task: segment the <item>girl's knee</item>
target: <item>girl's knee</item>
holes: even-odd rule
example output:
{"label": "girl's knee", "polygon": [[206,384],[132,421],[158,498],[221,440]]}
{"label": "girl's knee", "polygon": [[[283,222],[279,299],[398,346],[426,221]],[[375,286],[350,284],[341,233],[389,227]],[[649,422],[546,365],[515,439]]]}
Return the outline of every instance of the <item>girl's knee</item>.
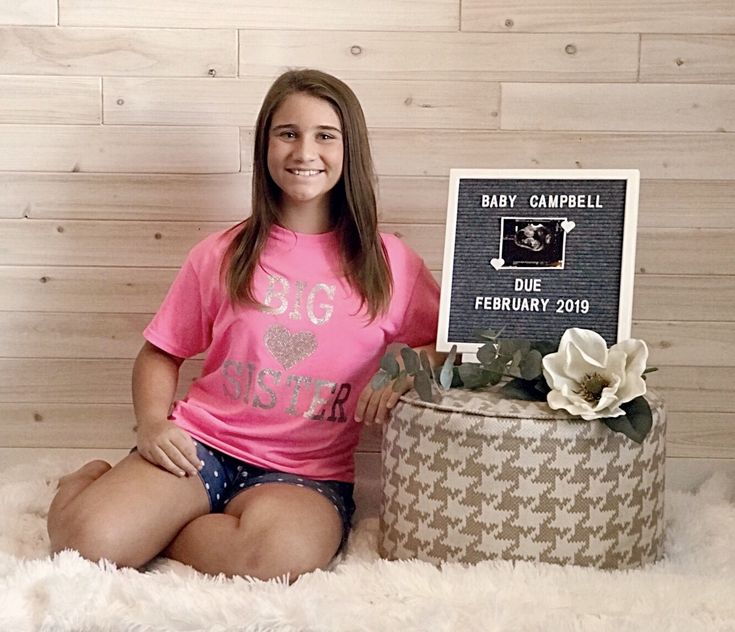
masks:
{"label": "girl's knee", "polygon": [[140,566],[149,560],[140,559],[128,544],[129,535],[113,517],[98,513],[85,511],[66,515],[59,519],[54,529],[49,529],[51,552],[56,553],[68,549],[75,550],[83,557],[91,561],[107,560],[119,566]]}
{"label": "girl's knee", "polygon": [[340,542],[334,543],[329,539],[322,540],[306,537],[295,528],[285,532],[277,528],[257,533],[252,533],[243,538],[243,544],[237,554],[237,568],[233,574],[250,576],[265,580],[288,575],[290,582],[294,581],[301,575],[328,567],[337,551]]}

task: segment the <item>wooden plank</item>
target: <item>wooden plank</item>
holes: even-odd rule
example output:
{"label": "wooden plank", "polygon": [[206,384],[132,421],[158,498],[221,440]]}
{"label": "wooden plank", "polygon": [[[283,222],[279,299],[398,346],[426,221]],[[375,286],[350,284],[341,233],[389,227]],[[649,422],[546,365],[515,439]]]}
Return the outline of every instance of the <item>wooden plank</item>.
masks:
{"label": "wooden plank", "polygon": [[136,444],[134,431],[135,419],[131,405],[109,404],[75,404],[41,403],[39,404],[0,404],[1,443],[5,447],[27,447],[110,448],[129,448]]}
{"label": "wooden plank", "polygon": [[[0,402],[36,404],[55,403],[78,404],[131,404],[130,385],[133,364],[132,360],[78,359],[0,359],[0,375],[4,376],[0,384]],[[662,395],[670,412],[710,412],[733,413],[732,392],[732,369],[728,367],[665,367],[647,377],[649,385]],[[182,398],[188,386],[201,370],[201,360],[189,360],[183,364],[177,398]]]}
{"label": "wooden plank", "polygon": [[[0,357],[13,358],[135,358],[142,342],[142,332],[153,314],[70,313],[66,312],[0,312]],[[634,320],[632,336],[646,341],[650,351],[649,365],[661,367],[680,366],[719,367],[735,366],[735,322],[675,322]]]}
{"label": "wooden plank", "polygon": [[377,192],[379,216],[384,223],[429,223],[444,224],[446,219],[448,190],[448,177],[393,176],[385,175],[379,177]]}
{"label": "wooden plank", "polygon": [[[231,223],[207,222],[93,222],[70,220],[10,220],[3,220],[0,235],[0,265],[22,266],[112,266],[179,267],[189,249],[208,234],[229,227]],[[688,230],[640,228],[638,236],[636,266],[639,273],[659,274],[735,276],[735,251],[730,247],[735,239],[735,229],[699,229],[694,235]],[[440,270],[442,265],[444,232],[432,224],[385,223],[380,226],[381,230],[398,234],[425,259],[429,269]],[[131,260],[132,251],[136,259]]]}
{"label": "wooden plank", "polygon": [[[134,360],[130,359],[16,359],[0,358],[0,375],[4,376],[0,384],[0,402],[38,405],[48,403],[73,404],[131,404],[131,379]],[[176,398],[183,397],[190,384],[200,374],[203,362],[193,358],[182,365]]]}
{"label": "wooden plank", "polygon": [[0,267],[0,311],[39,312],[74,312],[151,314],[157,310],[177,272],[177,268],[155,268],[123,267],[119,268],[30,266],[16,267]]}
{"label": "wooden plank", "polygon": [[695,275],[668,275],[638,274],[635,278],[634,288],[633,313],[635,320],[705,321],[730,321],[735,319],[735,277],[729,276]]}
{"label": "wooden plank", "polygon": [[[231,226],[231,223],[200,222],[138,222],[116,221],[96,222],[69,220],[60,221],[44,220],[3,220],[0,235],[0,265],[111,266],[180,267],[189,249],[207,235]],[[435,227],[409,224],[391,224],[382,226],[382,230],[400,233],[411,246],[428,258],[434,268],[439,267],[442,257],[443,235],[438,235]]]}
{"label": "wooden plank", "polygon": [[206,29],[121,29],[57,27],[8,27],[1,30],[3,53],[0,57],[0,74],[76,75],[111,76],[122,75],[207,77],[212,70],[218,77],[235,76],[237,71],[237,38],[234,30]]}
{"label": "wooden plank", "polygon": [[0,124],[16,123],[21,124],[98,124],[102,122],[102,116],[100,104],[101,94],[101,81],[97,78],[37,77],[21,77],[5,76],[0,78]]}
{"label": "wooden plank", "polygon": [[223,78],[215,80],[208,78],[195,79],[119,77],[104,79],[104,117],[107,124],[179,125],[254,126],[260,106],[271,82],[264,79],[235,79]]}
{"label": "wooden plank", "polygon": [[667,420],[667,439],[666,444],[667,456],[676,457],[702,457],[735,459],[735,413],[689,413],[679,412],[669,414]]}
{"label": "wooden plank", "polygon": [[[14,404],[0,404],[0,441],[2,447],[22,447],[115,448],[128,449],[135,444],[135,418],[131,405],[121,404]],[[357,450],[361,452],[380,453],[381,427],[372,425],[364,429]]]}
{"label": "wooden plank", "polygon": [[499,125],[500,89],[498,83],[473,81],[373,81],[356,79],[349,82],[364,108],[368,128],[434,129],[451,128],[474,129],[497,129]]}
{"label": "wooden plank", "polygon": [[708,480],[714,475],[724,475],[735,479],[735,459],[709,458],[669,458],[667,454],[665,480],[666,489],[671,490],[693,492],[699,490],[704,482]]}
{"label": "wooden plank", "polygon": [[274,3],[251,0],[233,0],[213,6],[196,0],[158,0],[153,4],[144,0],[59,0],[60,24],[87,26],[119,26],[197,28],[218,28],[375,30],[456,31],[459,26],[459,6],[457,0],[437,0],[421,3],[420,10],[414,0],[356,0],[346,3],[341,0],[322,0],[317,3],[305,3],[298,0],[284,0]]}
{"label": "wooden plank", "polygon": [[0,25],[36,25],[55,26],[57,23],[57,4],[56,0],[16,0],[12,2],[5,2],[0,5]]}
{"label": "wooden plank", "polygon": [[[222,79],[215,81],[207,79],[110,78],[104,84],[104,117],[107,124],[197,125],[233,125],[253,127],[262,101],[272,81],[263,79]],[[498,84],[482,82],[432,81],[351,80],[350,85],[362,104],[369,127],[408,128],[463,128],[494,129],[498,127],[499,90]]]}
{"label": "wooden plank", "polygon": [[640,81],[647,82],[725,83],[735,83],[735,36],[732,32],[728,35],[666,35],[642,34],[641,41]]}
{"label": "wooden plank", "polygon": [[[127,313],[150,314],[156,311],[176,273],[177,268],[20,266],[0,266],[0,311]],[[735,283],[731,277],[704,275],[677,275],[637,274],[635,278],[634,315],[635,320],[728,321],[733,319],[733,306],[735,302]],[[437,279],[441,280],[441,269],[435,268]]]}
{"label": "wooden plank", "polygon": [[250,187],[251,175],[247,173],[191,175],[177,175],[53,173],[0,173],[0,218],[73,219],[107,220],[111,219],[146,220],[230,221],[234,224],[250,214]]}
{"label": "wooden plank", "polygon": [[4,220],[0,234],[0,264],[25,265],[104,266],[126,266],[180,267],[189,249],[208,234],[224,228],[230,224],[177,222],[107,222],[32,220]]}
{"label": "wooden plank", "polygon": [[513,130],[604,131],[719,132],[735,130],[735,85],[623,84],[503,83],[502,129]]}
{"label": "wooden plank", "polygon": [[642,180],[640,188],[639,215],[638,220],[639,226],[650,227],[686,228],[690,230],[697,228],[710,228],[714,226],[735,227],[732,210],[735,197],[735,181],[708,181],[684,180],[680,181],[662,180]]}
{"label": "wooden plank", "polygon": [[[2,422],[2,447],[31,448],[49,447],[60,448],[80,448],[129,449],[135,442],[133,411],[131,405],[89,404],[1,404],[0,415]],[[735,458],[735,424],[731,413],[701,413],[674,412],[667,415],[667,456],[675,457]],[[381,428],[377,426],[369,426],[364,430],[357,450],[364,453],[380,453]]]}
{"label": "wooden plank", "polygon": [[[371,133],[371,145],[378,175],[400,176],[446,176],[450,168],[566,168],[628,169],[635,164],[644,179],[735,180],[735,162],[730,159],[735,153],[735,135],[718,133],[650,133],[534,132],[435,130],[428,134],[413,130],[392,130],[374,129]],[[242,164],[247,164],[252,155],[252,130],[241,129]]]}
{"label": "wooden plank", "polygon": [[684,0],[655,0],[647,2],[627,2],[623,4],[614,0],[597,0],[593,3],[584,3],[573,0],[556,0],[552,2],[529,2],[525,0],[462,0],[462,31],[521,32],[536,32],[540,33],[561,32],[640,33],[732,33],[735,28],[735,4],[718,0],[701,0],[695,3]]}
{"label": "wooden plank", "polygon": [[667,367],[674,366],[705,367],[735,367],[735,322],[675,322],[653,321],[633,321],[632,336],[646,341],[650,351],[649,366]]}
{"label": "wooden plank", "polygon": [[670,412],[714,412],[733,413],[735,409],[732,399],[732,367],[699,367],[685,366],[679,367],[673,366],[662,369],[649,375],[647,380],[649,385],[662,394],[666,402],[667,408]]}
{"label": "wooden plank", "polygon": [[36,126],[9,125],[0,127],[0,171],[26,171],[194,173],[238,172],[240,168],[237,128],[216,127],[86,126],[69,125],[59,126]]}
{"label": "wooden plank", "polygon": [[[134,444],[135,438],[133,429],[135,422],[131,406],[114,404],[47,404],[0,404],[0,418],[2,422],[2,446],[22,448],[42,447],[69,448],[129,448]],[[735,458],[735,426],[732,415],[728,413],[697,413],[676,412],[668,413],[667,442],[667,454],[671,457],[686,457]],[[382,433],[380,426],[367,426],[363,431],[358,448],[359,453],[379,453]]]}
{"label": "wooden plank", "polygon": [[0,357],[55,358],[135,358],[143,342],[142,332],[152,318],[152,314],[53,313],[45,312],[0,312]]}
{"label": "wooden plank", "polygon": [[[191,175],[13,173],[0,173],[0,217],[51,219],[218,221],[236,223],[250,214],[250,173]],[[679,180],[642,180],[638,221],[640,227],[696,228],[733,227],[732,202],[735,197],[735,181]],[[449,179],[445,176],[396,176],[384,175],[379,178],[377,191],[381,221],[388,223],[445,223]]]}
{"label": "wooden plank", "polygon": [[273,78],[291,66],[320,68],[347,80],[359,79],[457,81],[636,81],[638,67],[638,35],[582,34],[545,34],[541,35],[465,33],[407,33],[335,31],[240,30],[240,75]]}
{"label": "wooden plank", "polygon": [[103,459],[114,465],[128,455],[128,450],[95,448],[67,448],[45,447],[22,448],[12,447],[0,448],[0,462],[3,466],[4,472],[17,466],[27,471],[28,463],[34,463],[43,468],[45,474],[49,474],[59,477],[76,469],[82,465],[94,459]]}
{"label": "wooden plank", "polygon": [[722,275],[730,276],[735,274],[735,251],[731,247],[735,234],[734,229],[704,229],[690,230],[680,229],[640,228],[638,232],[636,262],[636,271],[643,273],[666,274]]}

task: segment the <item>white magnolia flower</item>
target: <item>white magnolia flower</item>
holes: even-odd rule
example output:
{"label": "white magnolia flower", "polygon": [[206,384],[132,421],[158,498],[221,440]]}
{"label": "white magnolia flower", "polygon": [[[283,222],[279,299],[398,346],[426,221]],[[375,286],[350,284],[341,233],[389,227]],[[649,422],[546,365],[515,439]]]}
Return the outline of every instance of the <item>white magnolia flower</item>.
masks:
{"label": "white magnolia flower", "polygon": [[565,331],[561,339],[558,352],[546,355],[543,359],[543,373],[551,390],[547,396],[547,402],[552,409],[563,409],[586,420],[625,415],[620,405],[646,393],[646,384],[642,377],[648,357],[648,348],[643,340],[629,339],[616,344],[608,350],[605,340],[594,331],[576,328],[572,328]]}

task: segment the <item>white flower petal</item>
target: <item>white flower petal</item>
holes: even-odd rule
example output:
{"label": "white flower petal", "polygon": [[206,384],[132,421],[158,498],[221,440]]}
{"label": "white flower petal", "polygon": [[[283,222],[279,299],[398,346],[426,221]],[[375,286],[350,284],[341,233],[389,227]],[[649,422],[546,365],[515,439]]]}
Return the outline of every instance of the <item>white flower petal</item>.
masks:
{"label": "white flower petal", "polygon": [[[618,389],[617,396],[620,404],[625,403],[646,392],[646,385],[639,372],[627,370],[630,363],[630,358],[626,356],[624,350],[624,345],[616,345],[610,350],[609,359],[616,364],[615,369],[621,376],[621,383]],[[641,358],[648,353],[643,353],[641,348],[637,346],[633,348],[634,352],[638,352],[638,358],[633,361],[637,368],[641,366],[645,367],[645,361],[641,365]]]}
{"label": "white flower petal", "polygon": [[621,404],[631,401],[637,397],[645,394],[647,389],[645,380],[639,376],[631,376],[625,382],[618,391],[618,400]]}
{"label": "white flower petal", "polygon": [[649,353],[648,347],[644,341],[637,339],[628,339],[614,345],[611,349],[611,351],[618,349],[625,353],[627,358],[625,371],[627,375],[634,374],[640,376],[645,370]]}
{"label": "white flower petal", "polygon": [[586,362],[595,366],[602,367],[606,366],[608,350],[606,341],[597,333],[591,330],[576,328],[571,328],[566,330],[561,339],[559,350],[567,344],[573,345],[581,354],[584,358]]}
{"label": "white flower petal", "polygon": [[626,363],[627,359],[625,354],[620,348],[612,348],[608,354],[607,373],[610,377],[615,376],[619,382],[624,380]]}
{"label": "white flower petal", "polygon": [[[552,388],[558,388],[557,379],[559,379],[566,374],[565,363],[565,354],[561,352],[556,352],[544,356],[542,360],[543,372],[548,385]],[[558,383],[560,386],[561,382]]]}
{"label": "white flower petal", "polygon": [[585,413],[580,414],[581,417],[586,420],[589,421],[597,419],[620,416],[626,414],[623,410],[618,407],[612,407],[614,408],[609,408],[598,411],[592,411]]}
{"label": "white flower petal", "polygon": [[569,405],[569,400],[558,391],[552,389],[547,395],[547,402],[550,407],[555,410],[562,409]]}
{"label": "white flower petal", "polygon": [[576,381],[581,383],[583,379],[586,375],[598,372],[602,370],[605,366],[589,362],[582,351],[571,345],[568,348],[567,367],[566,371],[568,376]]}
{"label": "white flower petal", "polygon": [[573,401],[565,397],[556,391],[550,391],[547,396],[547,402],[550,407],[555,410],[562,409],[567,410],[570,414],[579,416],[590,412],[589,405],[581,399],[581,403]]}
{"label": "white flower petal", "polygon": [[605,388],[601,394],[600,399],[594,410],[601,411],[612,406],[617,405],[618,399],[617,388],[613,389],[609,388]]}

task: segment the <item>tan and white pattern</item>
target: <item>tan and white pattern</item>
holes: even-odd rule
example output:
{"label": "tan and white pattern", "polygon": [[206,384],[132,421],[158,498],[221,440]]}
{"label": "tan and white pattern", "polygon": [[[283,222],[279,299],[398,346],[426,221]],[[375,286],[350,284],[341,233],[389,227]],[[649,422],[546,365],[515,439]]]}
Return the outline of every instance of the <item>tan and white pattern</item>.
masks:
{"label": "tan and white pattern", "polygon": [[475,391],[452,389],[436,404],[422,402],[413,391],[402,398],[385,430],[382,449],[382,494],[379,541],[381,556],[390,559],[416,558],[434,563],[449,561],[472,563],[491,558],[528,560],[616,569],[635,567],[662,558],[664,521],[665,410],[661,398],[650,392],[646,395],[653,412],[653,428],[641,446],[597,421],[581,421],[562,411],[552,411],[545,403],[505,399],[493,389]]}

